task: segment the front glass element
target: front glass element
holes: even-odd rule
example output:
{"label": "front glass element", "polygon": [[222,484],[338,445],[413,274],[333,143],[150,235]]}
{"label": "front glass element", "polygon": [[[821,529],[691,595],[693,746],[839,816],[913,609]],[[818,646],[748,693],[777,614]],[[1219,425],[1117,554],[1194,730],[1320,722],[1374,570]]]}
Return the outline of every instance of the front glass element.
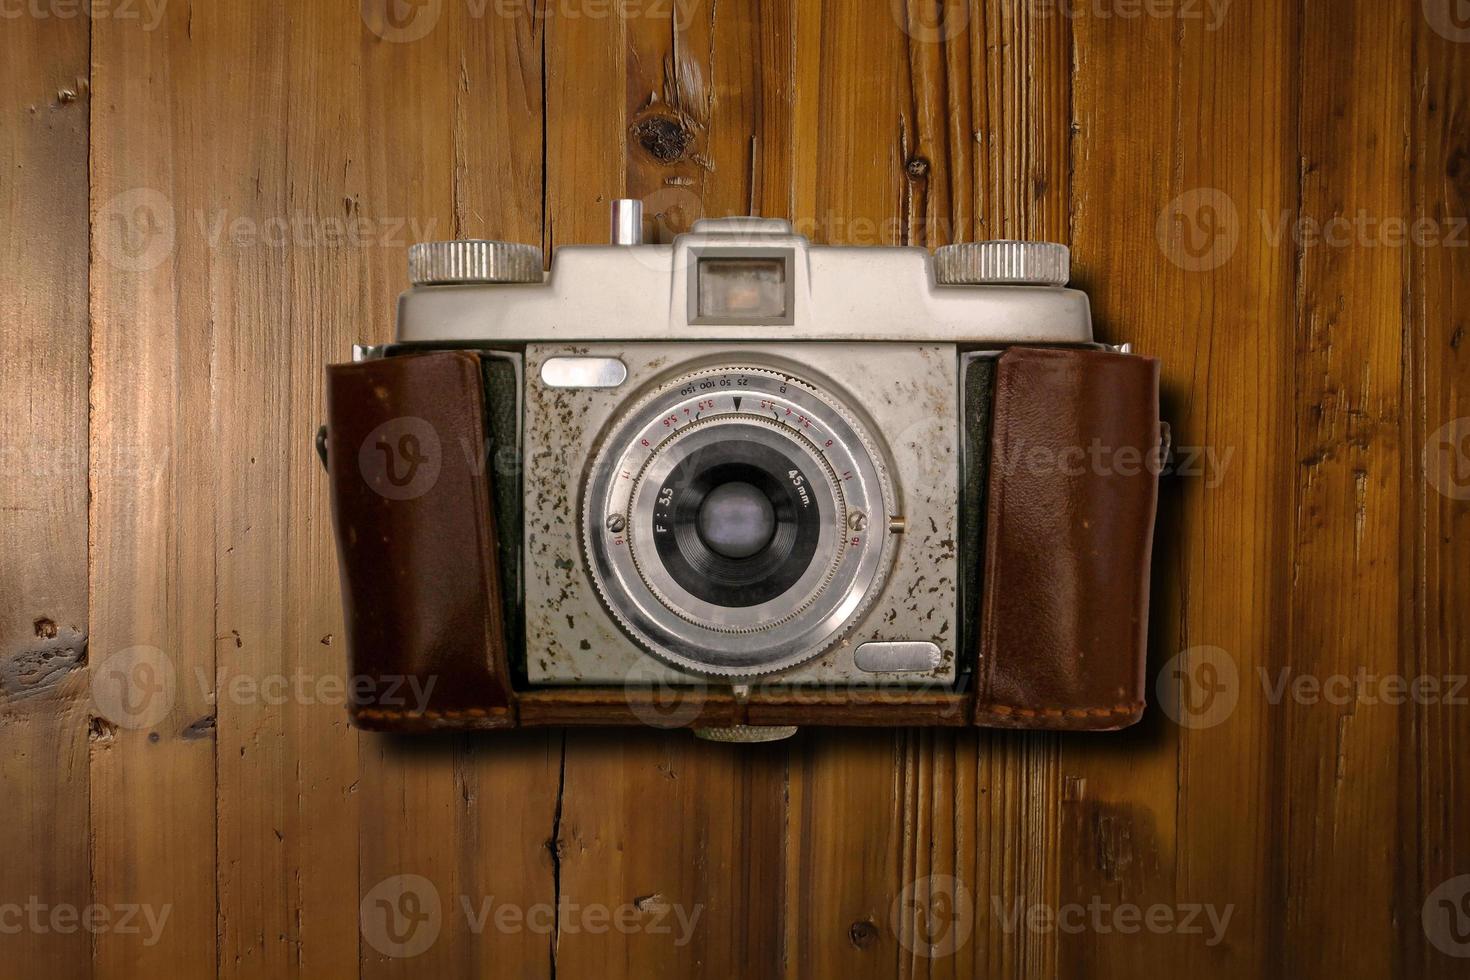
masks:
{"label": "front glass element", "polygon": [[661,386],[623,414],[592,466],[583,506],[583,532],[593,577],[611,613],[640,645],[676,665],[712,674],[755,675],[794,665],[821,653],[864,613],[891,559],[886,520],[893,511],[892,490],[873,440],[835,397],[794,376],[764,367],[734,366],[703,370]]}
{"label": "front glass element", "polygon": [[735,424],[720,427],[717,441],[706,441],[670,471],[658,488],[651,517],[656,551],[670,577],[687,592],[717,607],[756,606],[785,594],[811,566],[827,505],[815,494],[802,492],[811,479],[812,463],[771,429]]}
{"label": "front glass element", "polygon": [[[766,487],[755,485],[741,478],[747,475],[737,469],[730,472],[707,475],[708,491],[699,495],[695,511],[695,519],[699,540],[718,555],[733,560],[743,560],[760,553],[770,545],[778,526],[776,507],[772,502],[773,494],[768,472],[754,471],[749,474]],[[794,525],[792,508],[788,506],[780,518],[780,526],[785,530]],[[789,495],[782,494],[783,502],[790,505]],[[784,535],[788,542],[794,535]]]}

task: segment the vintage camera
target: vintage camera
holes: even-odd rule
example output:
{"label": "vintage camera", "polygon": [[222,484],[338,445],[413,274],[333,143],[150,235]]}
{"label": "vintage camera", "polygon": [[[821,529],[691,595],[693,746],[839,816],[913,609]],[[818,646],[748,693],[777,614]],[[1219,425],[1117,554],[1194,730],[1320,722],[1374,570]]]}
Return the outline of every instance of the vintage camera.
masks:
{"label": "vintage camera", "polygon": [[616,201],[611,245],[560,247],[547,274],[539,247],[495,240],[427,243],[410,251],[411,288],[399,298],[396,343],[358,349],[354,362],[327,369],[329,422],[319,439],[331,481],[358,726],[389,730],[637,723],[688,725],[711,737],[758,740],[806,724],[955,725],[1104,730],[1130,725],[1142,712],[1148,572],[1161,448],[1156,361],[1094,342],[1087,295],[1068,287],[1068,249],[1050,243],[1007,241],[921,247],[814,247],[781,219],[704,219],[669,244],[643,244],[639,202]]}

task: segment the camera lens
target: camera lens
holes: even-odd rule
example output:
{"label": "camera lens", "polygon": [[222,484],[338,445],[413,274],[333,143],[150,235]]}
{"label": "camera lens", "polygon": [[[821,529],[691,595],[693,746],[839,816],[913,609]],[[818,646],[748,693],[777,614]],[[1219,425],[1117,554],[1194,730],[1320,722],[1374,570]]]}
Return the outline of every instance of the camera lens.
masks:
{"label": "camera lens", "polygon": [[892,489],[869,437],[838,401],[804,381],[776,369],[735,365],[709,367],[667,380],[629,408],[607,435],[590,466],[581,525],[593,580],[617,622],[646,649],[679,666],[702,672],[735,676],[762,674],[809,659],[830,645],[866,610],[891,554],[887,533],[875,533],[892,511]]}
{"label": "camera lens", "polygon": [[734,480],[715,487],[706,497],[698,510],[697,527],[701,539],[713,551],[729,559],[747,559],[764,549],[774,535],[776,525],[774,508],[764,493],[750,483]]}
{"label": "camera lens", "polygon": [[694,451],[660,481],[650,519],[656,552],[666,572],[681,589],[711,605],[730,609],[754,606],[782,596],[802,578],[816,553],[823,511],[814,494],[799,494],[811,462],[798,458],[768,433],[733,425],[736,433]]}

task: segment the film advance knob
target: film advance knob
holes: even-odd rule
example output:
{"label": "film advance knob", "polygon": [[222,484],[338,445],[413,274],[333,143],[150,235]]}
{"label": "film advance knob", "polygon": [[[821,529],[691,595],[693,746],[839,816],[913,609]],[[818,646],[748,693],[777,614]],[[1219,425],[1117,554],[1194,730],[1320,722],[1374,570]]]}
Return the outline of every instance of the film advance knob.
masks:
{"label": "film advance knob", "polygon": [[1069,279],[1069,248],[1057,243],[1002,240],[964,243],[939,247],[934,253],[935,273],[938,283],[946,285],[1038,285],[1065,286]]}
{"label": "film advance knob", "polygon": [[485,240],[463,240],[422,243],[412,246],[409,253],[410,280],[415,285],[495,283],[540,283],[543,279],[542,251],[539,247],[520,243]]}

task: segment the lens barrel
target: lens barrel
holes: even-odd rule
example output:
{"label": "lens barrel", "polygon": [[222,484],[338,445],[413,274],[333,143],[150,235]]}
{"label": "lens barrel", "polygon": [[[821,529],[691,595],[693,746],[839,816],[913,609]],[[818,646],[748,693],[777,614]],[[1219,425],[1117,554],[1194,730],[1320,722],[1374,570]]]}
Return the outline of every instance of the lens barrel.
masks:
{"label": "lens barrel", "polygon": [[894,510],[892,490],[874,442],[833,396],[790,374],[762,366],[708,368],[658,386],[618,419],[593,463],[584,497],[583,534],[592,577],[613,617],[640,645],[674,665],[705,673],[746,676],[778,670],[818,655],[865,611],[892,557],[886,519]]}

